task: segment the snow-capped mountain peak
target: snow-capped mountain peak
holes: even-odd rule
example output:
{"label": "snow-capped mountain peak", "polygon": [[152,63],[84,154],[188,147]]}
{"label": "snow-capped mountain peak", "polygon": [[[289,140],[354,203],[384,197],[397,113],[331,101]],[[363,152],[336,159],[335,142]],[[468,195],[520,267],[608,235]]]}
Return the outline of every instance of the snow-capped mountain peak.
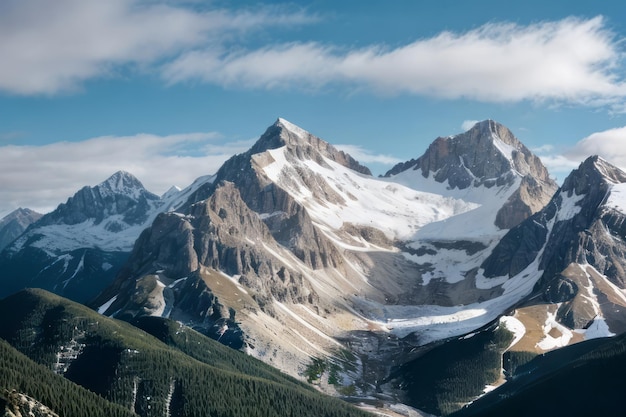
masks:
{"label": "snow-capped mountain peak", "polygon": [[466,132],[453,136],[437,138],[420,158],[396,165],[384,176],[391,177],[410,170],[419,171],[424,178],[433,177],[438,183],[447,183],[449,188],[465,189],[471,186],[479,186],[484,185],[488,187],[510,183],[517,177],[531,175],[539,181],[552,182],[546,169],[538,158],[516,138],[508,128],[492,120],[486,120],[476,124]]}
{"label": "snow-capped mountain peak", "polygon": [[108,194],[108,195],[119,194],[126,195],[130,197],[138,198],[143,193],[147,191],[143,185],[135,176],[128,172],[121,170],[115,173],[94,188],[99,188],[101,195]]}
{"label": "snow-capped mountain peak", "polygon": [[276,122],[275,125],[280,126],[304,139],[308,136],[311,134],[302,128],[290,122],[285,119],[279,117]]}
{"label": "snow-capped mountain peak", "polygon": [[588,158],[563,181],[562,191],[568,191],[572,190],[578,195],[585,194],[598,187],[599,183],[616,184],[626,182],[626,173],[622,170],[596,155]]}
{"label": "snow-capped mountain peak", "polygon": [[371,175],[370,169],[360,164],[348,154],[339,150],[332,145],[298,126],[284,119],[280,118],[271,126],[270,126],[250,150],[248,153],[251,155],[260,153],[285,146],[289,149],[292,155],[300,159],[304,159],[321,160],[322,157],[336,162],[346,167],[366,175]]}
{"label": "snow-capped mountain peak", "polygon": [[9,244],[26,230],[27,227],[42,217],[42,214],[33,211],[27,208],[18,208],[1,219],[0,220],[0,252]]}
{"label": "snow-capped mountain peak", "polygon": [[85,186],[53,211],[43,216],[7,247],[0,257],[0,266],[7,272],[6,279],[11,282],[4,287],[39,286],[81,301],[92,298],[110,282],[132,248],[135,241],[143,229],[152,223],[157,214],[167,209],[175,198],[175,194],[167,201],[146,190],[140,181],[129,172],[119,171],[94,187]]}

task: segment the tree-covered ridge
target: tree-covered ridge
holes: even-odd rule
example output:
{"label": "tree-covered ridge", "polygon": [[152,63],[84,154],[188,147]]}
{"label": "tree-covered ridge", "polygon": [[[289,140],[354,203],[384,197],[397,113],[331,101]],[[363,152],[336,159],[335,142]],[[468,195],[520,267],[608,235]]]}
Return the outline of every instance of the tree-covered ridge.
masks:
{"label": "tree-covered ridge", "polygon": [[435,415],[448,415],[484,393],[485,387],[496,382],[501,378],[503,354],[513,339],[512,333],[504,327],[496,323],[478,332],[457,339],[451,340],[413,361],[404,364],[394,375],[400,383],[400,388],[406,392],[406,400],[410,405]]}
{"label": "tree-covered ridge", "polygon": [[[52,372],[46,367],[36,363],[12,347],[5,341],[0,339],[0,396],[5,404],[9,401],[8,394],[14,390],[34,398],[61,416],[68,417],[132,417],[137,415],[126,408],[110,402],[91,392]],[[0,413],[5,410],[2,406]]]}
{"label": "tree-covered ridge", "polygon": [[180,323],[166,318],[147,316],[143,316],[132,321],[133,325],[156,337],[169,346],[177,349],[197,360],[220,369],[228,371],[266,379],[283,384],[294,384],[311,391],[316,392],[312,387],[284,373],[269,365],[243,353],[228,347]]}
{"label": "tree-covered ridge", "polygon": [[340,400],[322,395],[261,363],[236,351],[231,351],[189,329],[177,334],[173,327],[177,323],[163,322],[171,343],[178,344],[177,348],[170,347],[151,335],[129,324],[102,316],[83,306],[41,290],[26,290],[0,301],[0,336],[37,362],[111,401],[144,416],[338,416],[368,415]]}
{"label": "tree-covered ridge", "polygon": [[624,371],[626,367],[626,333],[615,337],[590,340],[566,347],[538,356],[524,365],[519,366],[508,382],[454,414],[459,417],[518,416],[552,417],[556,415],[579,416],[624,416]]}

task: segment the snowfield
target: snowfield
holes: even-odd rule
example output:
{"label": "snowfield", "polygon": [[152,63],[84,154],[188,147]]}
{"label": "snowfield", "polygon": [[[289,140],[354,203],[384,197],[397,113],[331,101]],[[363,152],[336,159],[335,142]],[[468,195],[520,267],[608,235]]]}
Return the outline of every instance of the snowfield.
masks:
{"label": "snowfield", "polygon": [[[364,226],[376,226],[390,239],[408,240],[423,226],[434,221],[442,220],[477,207],[475,203],[469,203],[459,199],[414,190],[401,185],[357,173],[329,159],[324,160],[326,167],[308,159],[295,161],[287,160],[287,149],[284,147],[268,151],[275,161],[263,168],[263,172],[273,181],[277,183],[297,201],[305,207],[316,223],[326,225],[331,229],[338,230],[346,223]],[[301,169],[304,175],[314,181],[322,182],[319,190],[312,191],[310,185],[303,182],[301,173],[296,172],[296,167]]]}

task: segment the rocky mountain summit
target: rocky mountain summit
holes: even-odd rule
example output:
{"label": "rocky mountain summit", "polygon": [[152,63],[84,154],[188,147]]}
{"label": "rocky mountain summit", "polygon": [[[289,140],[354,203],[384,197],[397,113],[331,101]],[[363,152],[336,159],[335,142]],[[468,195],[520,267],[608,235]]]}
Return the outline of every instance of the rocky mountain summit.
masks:
{"label": "rocky mountain summit", "polygon": [[146,190],[141,182],[131,174],[123,171],[115,173],[105,181],[93,187],[85,186],[63,204],[59,205],[54,211],[45,216],[37,226],[41,227],[51,225],[74,225],[90,221],[96,226],[101,225],[104,231],[116,233],[133,226],[145,224],[156,207],[162,204],[158,196]]}
{"label": "rocky mountain summit", "polygon": [[397,165],[385,174],[386,177],[396,178],[402,182],[410,171],[418,171],[424,179],[431,177],[438,183],[445,183],[449,189],[463,190],[473,187],[500,187],[513,185],[517,181],[521,181],[516,191],[510,195],[508,201],[500,208],[496,217],[496,225],[503,229],[509,229],[543,207],[551,197],[556,188],[556,183],[550,177],[547,170],[538,157],[519,141],[508,128],[492,120],[486,120],[477,123],[467,132],[454,136],[437,138],[421,157]]}
{"label": "rocky mountain summit", "polygon": [[36,212],[27,208],[19,208],[0,219],[0,252],[8,245],[25,231],[28,226],[42,217],[42,214]]}

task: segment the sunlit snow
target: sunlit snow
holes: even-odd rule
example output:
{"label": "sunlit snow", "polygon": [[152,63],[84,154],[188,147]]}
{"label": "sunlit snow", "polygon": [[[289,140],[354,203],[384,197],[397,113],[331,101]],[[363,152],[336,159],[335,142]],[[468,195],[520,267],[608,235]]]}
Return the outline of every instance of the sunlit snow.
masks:
{"label": "sunlit snow", "polygon": [[606,202],[605,206],[619,211],[626,214],[626,183],[621,183],[612,185]]}
{"label": "sunlit snow", "polygon": [[[263,168],[265,174],[305,207],[315,222],[326,225],[338,231],[345,222],[365,226],[375,226],[384,232],[388,238],[405,240],[411,238],[418,229],[426,224],[454,216],[477,207],[478,205],[454,198],[413,190],[401,185],[359,174],[333,161],[325,159],[326,167],[311,160],[287,161],[285,147],[269,151],[274,161]],[[327,186],[343,200],[334,202],[314,194],[303,180],[301,175],[295,175],[294,165],[305,169],[315,182],[319,177],[325,182],[319,187]]]}
{"label": "sunlit snow", "polygon": [[571,197],[568,197],[567,192],[561,192],[562,203],[557,213],[557,221],[565,221],[570,219],[580,212],[581,208],[579,204],[580,202],[585,196],[585,194],[577,195],[573,192]]}

